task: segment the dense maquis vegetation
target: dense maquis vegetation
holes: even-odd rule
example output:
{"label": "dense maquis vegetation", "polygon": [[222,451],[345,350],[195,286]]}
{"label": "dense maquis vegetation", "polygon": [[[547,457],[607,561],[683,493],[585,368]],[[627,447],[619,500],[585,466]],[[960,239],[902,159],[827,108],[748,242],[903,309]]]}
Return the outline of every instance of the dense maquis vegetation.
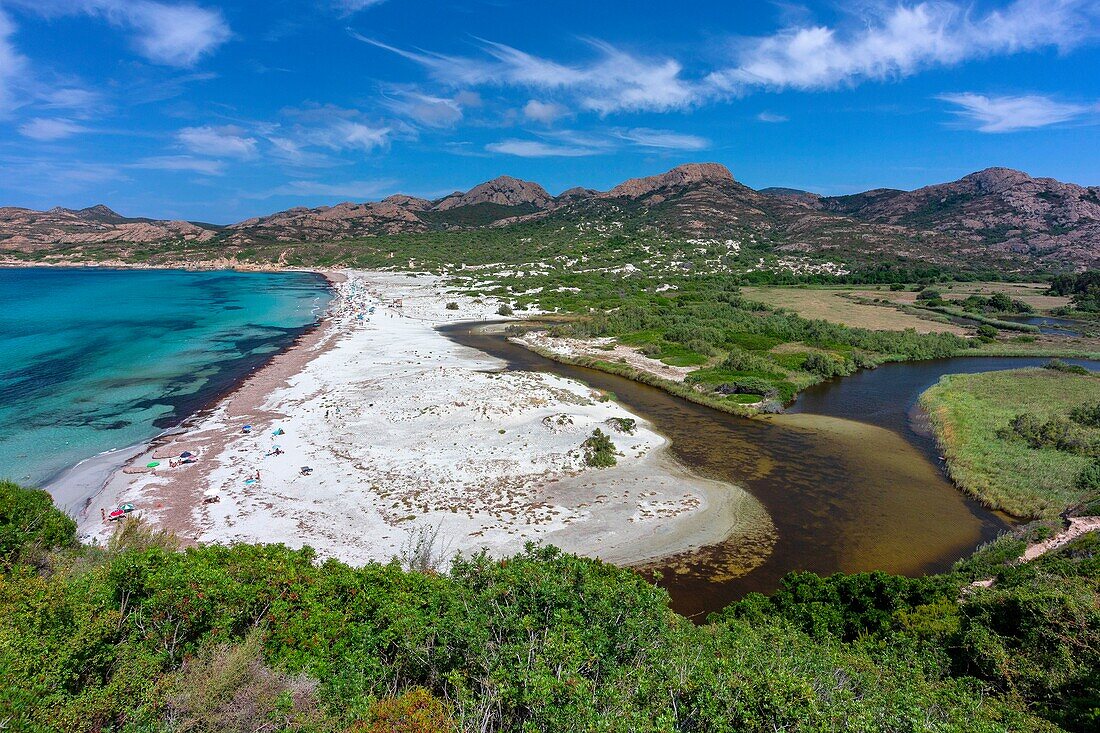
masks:
{"label": "dense maquis vegetation", "polygon": [[[39,525],[22,524],[0,574],[0,718],[11,731],[406,731],[994,731],[1093,730],[1100,719],[1100,633],[1097,538],[1088,535],[1034,564],[1014,566],[1025,540],[1011,537],[994,543],[947,575],[911,580],[876,573],[825,578],[791,574],[772,598],[753,595],[699,627],[669,610],[667,594],[631,571],[537,547],[503,561],[481,556],[455,561],[447,573],[405,571],[396,563],[355,568],[280,546],[203,547],[177,551],[170,538],[131,522],[108,547],[77,546],[65,519],[56,514]],[[4,484],[5,518],[38,495]],[[995,575],[993,588],[967,588],[970,579]],[[40,532],[44,526],[68,528],[66,533]]]}
{"label": "dense maquis vegetation", "polygon": [[613,337],[623,344],[639,347],[647,355],[674,365],[699,367],[688,376],[688,382],[719,395],[756,394],[767,400],[789,401],[799,389],[821,380],[844,375],[888,361],[950,356],[969,346],[968,340],[952,334],[919,334],[914,331],[875,331],[813,320],[744,299],[730,280],[716,277],[683,282],[675,295],[643,290],[621,295],[615,308],[602,304],[588,316],[555,327],[555,334],[580,337]]}
{"label": "dense maquis vegetation", "polygon": [[1082,311],[1094,313],[1100,311],[1100,270],[1090,270],[1082,273],[1055,276],[1051,283],[1050,293],[1054,295],[1070,296],[1075,307]]}

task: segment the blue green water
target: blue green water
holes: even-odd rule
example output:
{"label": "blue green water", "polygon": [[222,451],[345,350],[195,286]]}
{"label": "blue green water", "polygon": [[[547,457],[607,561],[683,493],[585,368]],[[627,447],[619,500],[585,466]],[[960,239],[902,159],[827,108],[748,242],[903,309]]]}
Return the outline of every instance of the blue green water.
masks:
{"label": "blue green water", "polygon": [[331,295],[325,279],[312,273],[259,273],[33,268],[0,269],[0,477],[41,486],[68,467],[103,452],[148,441],[164,429],[173,426],[237,382],[313,324],[328,305]]}

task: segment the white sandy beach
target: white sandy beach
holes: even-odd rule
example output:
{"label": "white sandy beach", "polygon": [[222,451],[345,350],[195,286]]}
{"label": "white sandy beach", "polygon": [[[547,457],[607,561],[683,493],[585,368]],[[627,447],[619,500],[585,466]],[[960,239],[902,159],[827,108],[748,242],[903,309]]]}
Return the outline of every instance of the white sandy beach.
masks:
{"label": "white sandy beach", "polygon": [[[742,532],[755,535],[771,523],[760,504],[740,488],[693,477],[665,454],[665,440],[641,421],[633,435],[617,431],[607,420],[634,416],[579,383],[547,374],[501,371],[501,362],[450,341],[434,329],[450,321],[494,320],[497,304],[446,293],[445,283],[434,276],[345,271],[330,317],[313,335],[178,434],[143,452],[110,479],[81,517],[81,533],[88,538],[105,539],[113,528],[100,517],[125,501],[134,502],[138,514],[198,543],[263,542],[313,546],[320,554],[357,564],[401,555],[421,532],[438,532],[437,549],[446,554],[486,549],[495,554],[515,553],[530,539],[623,564],[638,563],[721,541]],[[620,454],[617,466],[603,470],[584,467],[581,444],[596,426],[610,434]],[[198,463],[170,468],[168,458],[185,450],[199,453]],[[154,471],[142,468],[153,458],[161,462]],[[255,426],[249,435],[240,431],[247,422]]]}

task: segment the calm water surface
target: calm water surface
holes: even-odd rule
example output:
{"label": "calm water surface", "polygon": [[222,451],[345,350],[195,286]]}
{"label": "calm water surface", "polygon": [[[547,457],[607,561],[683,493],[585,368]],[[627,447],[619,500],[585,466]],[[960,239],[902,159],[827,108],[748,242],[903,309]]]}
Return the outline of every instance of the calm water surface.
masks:
{"label": "calm water surface", "polygon": [[300,335],[326,308],[331,295],[325,279],[311,273],[255,273],[77,268],[0,268],[0,354],[0,476],[41,486],[67,467],[103,452],[143,442],[197,410]]}
{"label": "calm water surface", "polygon": [[771,592],[787,571],[809,570],[824,574],[876,570],[915,575],[940,571],[1008,527],[1004,519],[963,496],[947,479],[940,466],[931,437],[913,429],[912,420],[917,396],[944,374],[1037,366],[1043,359],[964,358],[889,365],[817,386],[803,393],[788,414],[750,420],[686,402],[660,390],[600,371],[558,364],[474,326],[462,325],[441,329],[451,339],[506,360],[510,369],[554,372],[612,392],[624,406],[647,419],[670,440],[672,455],[701,475],[741,485],[765,505],[776,527],[778,540],[763,562],[744,563],[745,548],[716,546],[666,561],[658,569],[678,611],[692,616],[713,611],[751,591]]}

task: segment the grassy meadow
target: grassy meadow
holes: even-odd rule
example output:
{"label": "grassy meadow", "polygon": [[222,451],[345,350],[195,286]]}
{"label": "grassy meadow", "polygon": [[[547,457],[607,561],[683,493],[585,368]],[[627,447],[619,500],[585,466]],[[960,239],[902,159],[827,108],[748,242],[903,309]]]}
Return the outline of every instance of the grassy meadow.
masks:
{"label": "grassy meadow", "polygon": [[[1023,518],[1054,517],[1081,499],[1082,492],[1076,485],[1078,474],[1094,460],[1089,456],[1049,446],[1036,448],[1017,436],[1006,434],[1006,429],[1018,415],[1027,413],[1042,421],[1063,417],[1082,404],[1100,402],[1100,378],[1048,369],[1037,368],[969,374],[947,375],[922,395],[921,404],[927,411],[952,479],[965,491],[989,506]],[[1083,426],[1075,426],[1087,439],[1100,439],[1100,429]]]}
{"label": "grassy meadow", "polygon": [[955,324],[925,318],[893,308],[859,302],[850,296],[857,293],[865,297],[884,297],[885,291],[868,291],[865,287],[812,288],[751,286],[742,288],[742,293],[747,299],[763,303],[774,308],[786,308],[806,318],[821,319],[853,327],[861,327],[876,330],[903,330],[911,328],[920,333],[947,333],[966,334],[967,328]]}

